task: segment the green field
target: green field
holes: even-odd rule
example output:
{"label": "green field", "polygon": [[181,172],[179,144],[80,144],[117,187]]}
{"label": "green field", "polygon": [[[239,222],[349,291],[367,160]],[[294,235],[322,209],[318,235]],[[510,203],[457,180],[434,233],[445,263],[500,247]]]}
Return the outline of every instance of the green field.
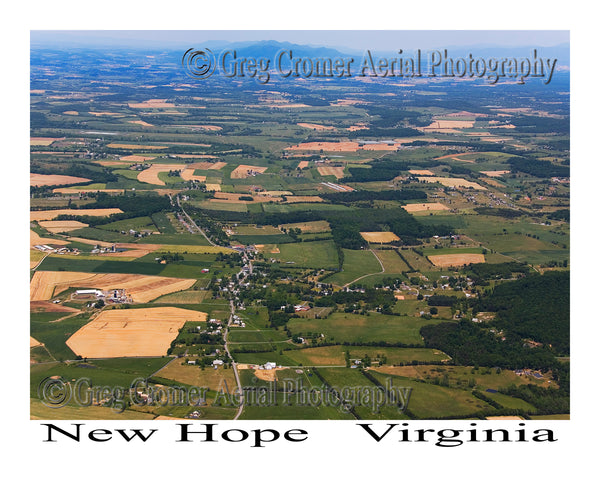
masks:
{"label": "green field", "polygon": [[293,262],[294,265],[312,268],[334,269],[338,267],[338,257],[334,242],[329,240],[323,241],[292,243],[279,245],[280,253],[274,253],[266,252],[265,256],[277,259],[282,263]]}
{"label": "green field", "polygon": [[423,325],[440,322],[436,320],[425,320],[418,317],[394,316],[375,313],[364,315],[337,312],[332,314],[326,319],[304,319],[292,318],[287,325],[294,335],[306,336],[312,333],[324,333],[326,340],[341,342],[376,342],[399,343],[406,345],[423,345],[419,330]]}
{"label": "green field", "polygon": [[386,364],[390,364],[408,363],[414,361],[425,362],[429,361],[436,362],[447,359],[448,356],[437,350],[422,348],[393,348],[389,347],[349,346],[336,345],[332,346],[307,348],[290,351],[283,351],[286,356],[303,365],[327,366],[328,365],[345,365],[345,351],[349,352],[350,359],[362,359],[367,355],[373,360],[385,357]]}
{"label": "green field", "polygon": [[371,251],[365,250],[357,250],[343,249],[344,261],[342,271],[335,274],[328,278],[327,281],[336,285],[342,286],[356,282],[360,283],[363,276],[382,272],[382,267],[376,257]]}

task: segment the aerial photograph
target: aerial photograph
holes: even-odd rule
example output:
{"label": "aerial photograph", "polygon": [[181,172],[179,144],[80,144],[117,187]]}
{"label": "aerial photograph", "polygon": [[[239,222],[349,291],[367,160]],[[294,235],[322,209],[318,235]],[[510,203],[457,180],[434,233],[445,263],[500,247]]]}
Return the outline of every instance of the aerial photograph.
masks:
{"label": "aerial photograph", "polygon": [[415,31],[408,35],[393,31],[125,31],[31,30],[29,99],[30,411],[31,420],[409,420],[568,420],[570,416],[570,42],[568,31]]}

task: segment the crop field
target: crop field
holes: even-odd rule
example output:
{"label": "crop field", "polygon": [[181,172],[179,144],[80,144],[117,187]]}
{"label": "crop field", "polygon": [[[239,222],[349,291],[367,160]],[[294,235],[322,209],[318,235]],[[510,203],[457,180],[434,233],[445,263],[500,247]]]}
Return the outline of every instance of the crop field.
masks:
{"label": "crop field", "polygon": [[481,263],[485,263],[485,256],[482,254],[476,254],[462,253],[460,254],[430,255],[428,258],[435,266],[444,268],[446,267],[461,266],[466,264]]}
{"label": "crop field", "polygon": [[30,221],[37,221],[52,220],[61,215],[77,215],[100,216],[108,216],[117,213],[123,213],[122,209],[114,208],[109,208],[105,209],[82,209],[80,210],[70,209],[46,210],[30,211]]}
{"label": "crop field", "polygon": [[322,166],[318,166],[320,167],[317,167],[318,172],[323,176],[333,175],[334,176],[338,179],[343,178],[345,174],[344,173],[344,167]]}
{"label": "crop field", "polygon": [[390,243],[399,240],[399,237],[392,232],[360,232],[361,236],[370,243],[379,243],[381,244],[386,243]]}
{"label": "crop field", "polygon": [[168,294],[160,297],[154,300],[153,303],[183,304],[193,304],[200,303],[204,300],[209,296],[209,292],[202,290],[197,291],[189,290],[185,291]]}
{"label": "crop field", "polygon": [[350,346],[334,345],[336,346],[316,347],[285,351],[285,355],[304,366],[308,366],[312,365],[317,366],[345,366],[345,355],[348,351],[350,359],[362,360],[368,355],[372,360],[379,359],[385,359],[386,363],[391,365],[398,364],[409,363],[413,361],[425,362],[430,361],[432,362],[446,360],[450,357],[438,350],[422,348],[402,348],[357,346]]}
{"label": "crop field", "polygon": [[88,224],[76,221],[42,221],[38,222],[40,226],[52,233],[56,233],[67,232],[88,226]]}
{"label": "crop field", "polygon": [[67,345],[77,354],[87,358],[141,357],[165,355],[170,344],[177,336],[180,329],[186,321],[206,321],[206,313],[193,311],[171,307],[157,307],[125,310],[110,310],[102,312],[93,320],[79,330],[66,341]]}
{"label": "crop field", "polygon": [[421,212],[438,211],[442,211],[449,210],[448,207],[438,202],[434,202],[430,203],[409,204],[402,207],[409,213]]}
{"label": "crop field", "polygon": [[293,262],[294,265],[312,268],[337,268],[338,264],[338,256],[333,241],[328,240],[324,241],[279,244],[279,253],[270,253],[266,256],[274,258],[283,263]]}
{"label": "crop field", "polygon": [[471,188],[475,190],[487,190],[486,188],[475,182],[470,181],[460,178],[437,177],[423,176],[418,177],[419,181],[430,183],[439,183],[445,186],[450,187],[467,188]]}
{"label": "crop field", "polygon": [[487,403],[475,397],[468,391],[419,382],[403,377],[389,376],[374,372],[374,377],[384,385],[387,379],[391,379],[394,385],[412,389],[408,407],[413,414],[420,418],[431,418],[447,416],[458,416],[474,414],[478,411],[490,408]]}
{"label": "crop field", "polygon": [[318,233],[327,232],[331,231],[328,221],[313,221],[315,222],[294,223],[278,225],[280,229],[291,229],[289,228],[300,229],[304,233]]}
{"label": "crop field", "polygon": [[167,172],[175,170],[182,170],[182,165],[178,164],[154,164],[146,169],[140,172],[137,176],[137,180],[141,182],[156,185],[166,185],[164,181],[159,178],[159,173],[163,172]]}
{"label": "crop field", "polygon": [[418,329],[427,324],[438,323],[438,320],[427,320],[416,317],[392,316],[375,313],[364,315],[337,312],[324,319],[290,319],[288,326],[292,333],[300,336],[312,333],[322,333],[329,341],[348,342],[354,341],[363,343],[372,342],[401,343],[407,345],[422,345],[422,339]]}
{"label": "crop field", "polygon": [[344,264],[341,272],[336,273],[327,279],[328,281],[336,285],[342,286],[356,282],[360,283],[361,278],[373,274],[382,273],[383,269],[376,255],[372,252],[368,250],[357,250],[343,249],[344,259]]}
{"label": "crop field", "polygon": [[230,177],[232,179],[242,179],[255,176],[255,175],[264,173],[267,169],[267,167],[247,165],[239,165],[231,172]]}
{"label": "crop field", "polygon": [[84,272],[46,271],[36,271],[31,281],[30,290],[30,300],[49,300],[63,291],[71,287],[86,288],[96,288],[105,290],[114,289],[125,289],[127,293],[135,302],[146,303],[160,296],[182,290],[186,290],[194,285],[195,280],[131,274],[92,274]]}
{"label": "crop field", "polygon": [[91,180],[87,178],[69,176],[61,175],[46,175],[40,174],[30,173],[30,186],[43,186],[60,185],[64,185],[78,183],[88,182]]}

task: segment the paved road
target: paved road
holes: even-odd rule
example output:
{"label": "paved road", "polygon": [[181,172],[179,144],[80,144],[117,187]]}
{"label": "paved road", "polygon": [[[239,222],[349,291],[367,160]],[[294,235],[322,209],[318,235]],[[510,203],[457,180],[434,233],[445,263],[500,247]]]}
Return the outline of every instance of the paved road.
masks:
{"label": "paved road", "polygon": [[243,409],[244,402],[243,393],[242,387],[237,368],[237,365],[234,359],[229,350],[227,338],[229,332],[229,328],[232,323],[235,310],[235,305],[233,300],[230,300],[230,311],[231,309],[229,320],[226,331],[223,337],[224,344],[224,348],[227,354],[231,359],[238,390],[240,404],[237,412],[233,420],[237,420],[242,413]]}
{"label": "paved road", "polygon": [[190,224],[194,227],[204,236],[211,246],[217,246],[216,244],[212,242],[208,236],[205,233],[192,219],[183,208],[180,203],[180,199],[178,195],[176,197],[178,206],[187,218]]}

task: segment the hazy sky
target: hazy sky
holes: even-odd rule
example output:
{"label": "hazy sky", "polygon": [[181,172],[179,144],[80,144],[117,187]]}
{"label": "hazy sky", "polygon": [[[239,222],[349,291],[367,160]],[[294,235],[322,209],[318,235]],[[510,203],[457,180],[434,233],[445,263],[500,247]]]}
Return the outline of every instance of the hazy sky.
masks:
{"label": "hazy sky", "polygon": [[569,42],[569,31],[528,30],[471,30],[467,31],[455,30],[408,31],[372,30],[355,31],[333,30],[278,30],[211,31],[167,30],[146,31],[106,30],[52,31],[32,30],[31,35],[31,46],[47,45],[140,47],[145,46],[154,48],[181,47],[195,46],[208,41],[224,41],[229,42],[271,40],[285,41],[293,43],[344,48],[351,50],[369,48],[375,50],[416,49],[439,48],[459,46],[552,46]]}

